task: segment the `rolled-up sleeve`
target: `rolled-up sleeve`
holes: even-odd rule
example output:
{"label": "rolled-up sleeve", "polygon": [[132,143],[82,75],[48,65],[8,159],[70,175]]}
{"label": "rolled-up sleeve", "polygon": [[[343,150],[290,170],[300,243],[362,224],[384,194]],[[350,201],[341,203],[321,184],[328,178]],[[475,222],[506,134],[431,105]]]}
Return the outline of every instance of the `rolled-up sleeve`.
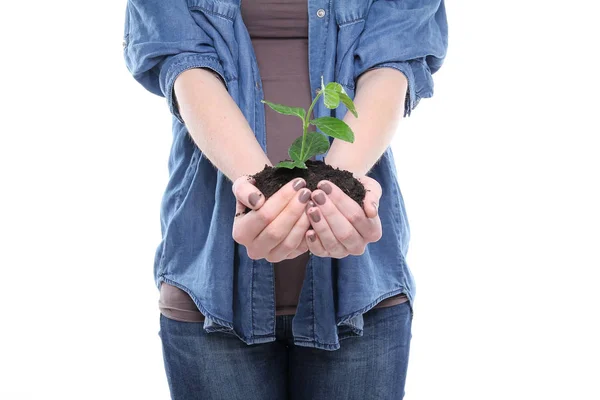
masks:
{"label": "rolled-up sleeve", "polygon": [[222,65],[214,48],[212,40],[193,19],[185,0],[128,0],[126,7],[124,41],[123,40],[125,62],[129,71],[138,82],[150,92],[166,98],[170,111],[179,121],[183,123],[176,104],[173,91],[174,82],[181,73],[190,68],[207,68],[217,73],[226,86],[226,79]]}
{"label": "rolled-up sleeve", "polygon": [[445,59],[448,43],[448,30],[444,0],[375,0],[369,9],[364,28],[354,53],[354,76],[355,82],[360,75],[370,69],[384,67],[395,68],[406,76],[408,83],[404,115],[408,116],[417,105],[420,99],[433,96],[433,83],[432,74],[438,71]]}

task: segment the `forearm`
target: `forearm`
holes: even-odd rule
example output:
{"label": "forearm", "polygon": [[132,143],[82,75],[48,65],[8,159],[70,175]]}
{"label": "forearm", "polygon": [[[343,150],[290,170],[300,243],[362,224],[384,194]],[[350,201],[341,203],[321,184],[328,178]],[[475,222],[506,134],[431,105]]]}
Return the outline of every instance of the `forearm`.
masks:
{"label": "forearm", "polygon": [[180,114],[191,136],[196,144],[213,165],[232,181],[243,175],[256,173],[264,169],[265,164],[272,166],[272,164],[262,149],[246,119],[220,79],[209,70],[198,68],[193,68],[185,71],[179,75],[174,84],[174,90]]}
{"label": "forearm", "polygon": [[343,119],[351,128],[355,135],[355,142],[351,143],[335,138],[327,155],[324,160],[326,164],[353,172],[355,176],[365,175],[379,159],[391,142],[403,115],[405,97],[408,83],[405,76],[398,70],[391,68],[384,67],[367,71],[360,75],[357,81],[355,95],[353,100],[358,114],[357,119],[348,111]]}

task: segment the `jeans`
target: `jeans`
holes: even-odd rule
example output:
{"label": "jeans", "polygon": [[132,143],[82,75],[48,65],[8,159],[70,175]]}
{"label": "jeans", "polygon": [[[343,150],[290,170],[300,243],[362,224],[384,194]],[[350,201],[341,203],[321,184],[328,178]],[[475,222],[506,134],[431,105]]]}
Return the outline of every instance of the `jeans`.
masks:
{"label": "jeans", "polygon": [[172,400],[202,399],[207,400],[229,399],[252,400],[324,400],[339,399],[352,400],[403,399],[411,336],[412,312],[409,303],[405,302],[394,306],[371,309],[364,314],[363,337],[351,336],[342,339],[340,349],[331,351],[293,345],[291,315],[276,316],[276,341],[248,346],[233,334],[220,332],[204,332],[202,322],[183,322],[168,318],[161,314],[159,335],[162,343],[164,364]]}

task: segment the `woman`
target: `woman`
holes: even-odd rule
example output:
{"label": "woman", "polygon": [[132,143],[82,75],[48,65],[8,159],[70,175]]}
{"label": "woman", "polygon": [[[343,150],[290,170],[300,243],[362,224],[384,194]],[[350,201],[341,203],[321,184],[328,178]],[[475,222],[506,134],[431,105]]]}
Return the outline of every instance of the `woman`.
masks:
{"label": "woman", "polygon": [[[444,4],[440,1],[336,1],[298,0],[276,1],[204,0],[128,1],[124,40],[126,64],[135,78],[147,89],[166,98],[173,117],[173,143],[169,165],[170,175],[161,210],[163,239],[157,249],[154,271],[160,294],[160,334],[167,377],[173,399],[333,399],[399,399],[403,398],[411,334],[414,283],[405,259],[410,233],[389,144],[402,114],[408,115],[422,97],[432,96],[431,74],[441,67],[447,44]],[[333,113],[317,102],[313,117],[334,115],[350,124],[357,138],[353,144],[332,140],[329,152],[314,159],[352,172],[368,190],[363,210],[332,183],[324,180],[312,194],[301,178],[288,183],[266,201],[248,176],[287,158],[287,148],[300,133],[298,121],[265,108],[260,99],[307,109],[315,95],[321,78],[342,83],[361,114],[356,120],[342,105]],[[253,211],[241,213],[247,205]]]}

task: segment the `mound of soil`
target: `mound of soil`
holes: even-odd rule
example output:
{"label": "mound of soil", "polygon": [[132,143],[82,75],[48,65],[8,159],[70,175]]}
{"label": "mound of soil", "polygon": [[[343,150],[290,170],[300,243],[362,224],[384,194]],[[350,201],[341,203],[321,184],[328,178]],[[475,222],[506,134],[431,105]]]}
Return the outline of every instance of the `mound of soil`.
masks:
{"label": "mound of soil", "polygon": [[[307,183],[306,187],[312,191],[317,190],[317,184],[322,180],[327,180],[335,184],[345,193],[354,200],[364,209],[364,199],[366,192],[361,182],[354,178],[351,172],[330,166],[321,161],[308,159],[305,163],[308,169],[296,168],[278,168],[272,167],[266,164],[264,169],[256,174],[251,176],[255,179],[254,185],[262,192],[265,197],[265,201],[287,183],[298,177],[302,177]],[[245,213],[252,210],[246,207]]]}

